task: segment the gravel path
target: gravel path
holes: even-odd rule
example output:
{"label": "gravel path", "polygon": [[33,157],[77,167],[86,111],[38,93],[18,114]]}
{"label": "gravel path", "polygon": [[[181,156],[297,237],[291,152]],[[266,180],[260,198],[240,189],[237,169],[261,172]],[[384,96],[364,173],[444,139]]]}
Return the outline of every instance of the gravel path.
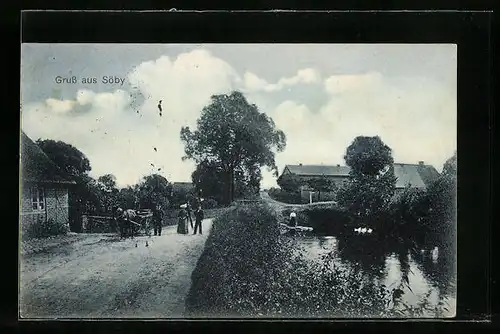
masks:
{"label": "gravel path", "polygon": [[122,317],[145,318],[182,318],[184,311],[184,302],[191,283],[191,274],[203,250],[206,239],[211,227],[212,219],[206,219],[203,224],[204,235],[180,235],[176,233],[176,226],[166,227],[160,237],[140,237],[120,241],[116,237],[107,235],[95,235],[39,253],[25,256],[21,259],[20,302],[20,315],[24,318],[118,318]]}

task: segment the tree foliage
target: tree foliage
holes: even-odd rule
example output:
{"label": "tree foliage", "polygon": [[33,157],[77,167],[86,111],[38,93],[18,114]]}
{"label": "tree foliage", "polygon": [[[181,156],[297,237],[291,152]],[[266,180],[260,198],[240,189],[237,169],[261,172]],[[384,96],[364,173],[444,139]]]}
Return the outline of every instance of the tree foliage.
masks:
{"label": "tree foliage", "polygon": [[455,151],[453,156],[448,159],[444,164],[443,166],[443,170],[442,174],[451,178],[456,178],[457,176],[457,152]]}
{"label": "tree foliage", "polygon": [[64,142],[47,139],[47,140],[38,139],[36,143],[47,155],[57,165],[69,175],[78,176],[87,175],[91,168],[89,159],[79,150],[73,146]]}
{"label": "tree foliage", "polygon": [[210,104],[203,108],[201,115],[197,122],[197,129],[193,131],[188,127],[182,127],[181,132],[181,139],[185,145],[185,155],[182,159],[192,159],[198,164],[204,162],[217,165],[222,171],[222,176],[225,181],[220,183],[225,184],[228,200],[232,201],[235,196],[235,178],[237,172],[250,178],[252,183],[256,183],[259,178],[256,169],[266,166],[277,173],[274,150],[281,151],[285,148],[285,134],[277,129],[272,119],[264,113],[259,112],[258,107],[249,103],[241,92],[234,92],[230,94],[214,95]]}
{"label": "tree foliage", "polygon": [[140,208],[149,208],[153,209],[156,205],[160,205],[165,208],[170,204],[169,198],[172,191],[172,186],[165,177],[158,174],[152,174],[144,177],[137,187],[137,196]]}
{"label": "tree foliage", "polygon": [[427,221],[430,228],[430,232],[437,241],[445,246],[452,246],[455,235],[456,237],[457,183],[457,158],[456,153],[446,161],[444,165],[442,174],[428,187],[426,195],[426,200],[429,206],[429,212]]}
{"label": "tree foliage", "polygon": [[403,237],[410,237],[423,247],[437,245],[446,251],[453,250],[455,246],[453,241],[456,235],[456,194],[457,190],[456,183],[456,153],[446,161],[443,167],[443,171],[440,176],[430,183],[425,191],[409,187],[395,197],[391,204],[390,211],[392,225],[391,227],[392,231]]}
{"label": "tree foliage", "polygon": [[208,198],[213,198],[220,203],[228,203],[227,182],[227,178],[225,178],[225,173],[221,166],[215,162],[205,161],[201,161],[197,166],[195,170],[192,174],[192,180],[195,187],[198,192],[201,192],[202,196]]}
{"label": "tree foliage", "polygon": [[394,174],[393,160],[390,148],[382,142],[378,136],[374,137],[365,137],[361,136],[354,139],[346,151],[345,159],[350,168],[349,180],[341,188],[338,193],[337,198],[338,202],[350,212],[357,220],[361,220],[367,225],[373,225],[373,222],[387,209],[395,190],[396,178]]}
{"label": "tree foliage", "polygon": [[352,171],[359,174],[375,176],[376,175],[385,168],[393,163],[392,150],[386,145],[382,141],[379,136],[370,137],[364,136],[357,136],[347,150],[344,158],[347,165],[350,166]]}
{"label": "tree foliage", "polygon": [[136,184],[135,186],[131,186],[125,187],[119,190],[118,197],[117,205],[123,208],[127,208],[136,209],[138,208],[139,201],[138,198],[138,187]]}
{"label": "tree foliage", "polygon": [[112,192],[117,189],[116,184],[116,178],[114,175],[110,174],[106,174],[101,176],[97,179],[97,180],[102,190],[106,192]]}
{"label": "tree foliage", "polygon": [[280,187],[284,191],[293,193],[298,192],[301,185],[301,183],[299,179],[295,176],[290,174],[285,174],[278,178],[277,183]]}
{"label": "tree foliage", "polygon": [[82,213],[86,211],[94,211],[99,210],[101,206],[99,189],[96,181],[87,174],[91,171],[91,165],[89,160],[83,152],[71,145],[61,141],[57,141],[49,139],[43,140],[39,139],[36,143],[55,164],[69,175],[76,182],[75,186],[71,187],[69,192],[70,224],[72,225],[78,222]]}
{"label": "tree foliage", "polygon": [[99,197],[100,206],[105,213],[111,212],[114,208],[118,206],[119,201],[118,194],[119,196],[119,191],[116,184],[116,177],[111,174],[106,174],[99,177],[96,184],[99,192]]}

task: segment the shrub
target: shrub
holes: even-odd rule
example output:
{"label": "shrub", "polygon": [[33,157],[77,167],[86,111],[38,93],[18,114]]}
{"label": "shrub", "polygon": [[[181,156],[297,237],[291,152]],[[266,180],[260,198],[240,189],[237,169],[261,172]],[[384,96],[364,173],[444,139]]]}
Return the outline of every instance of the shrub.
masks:
{"label": "shrub", "polygon": [[215,199],[211,198],[206,198],[202,203],[203,209],[212,209],[217,207],[218,205],[217,201]]}
{"label": "shrub", "polygon": [[276,200],[284,203],[295,204],[300,204],[301,202],[301,197],[299,192],[290,192],[286,191],[276,188],[271,188],[268,193],[270,197]]}
{"label": "shrub", "polygon": [[51,236],[65,234],[69,232],[69,228],[67,224],[56,223],[53,219],[49,219],[44,221],[42,220],[36,223],[30,224],[25,230],[25,237],[32,238],[38,238]]}

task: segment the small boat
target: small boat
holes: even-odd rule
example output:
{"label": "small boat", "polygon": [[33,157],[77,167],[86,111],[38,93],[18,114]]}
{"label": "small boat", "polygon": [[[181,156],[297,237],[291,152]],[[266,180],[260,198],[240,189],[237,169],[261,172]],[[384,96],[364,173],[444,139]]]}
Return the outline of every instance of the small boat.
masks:
{"label": "small boat", "polygon": [[283,235],[283,233],[294,232],[312,232],[313,230],[313,228],[312,227],[300,226],[290,226],[286,224],[282,223],[280,223],[280,231]]}

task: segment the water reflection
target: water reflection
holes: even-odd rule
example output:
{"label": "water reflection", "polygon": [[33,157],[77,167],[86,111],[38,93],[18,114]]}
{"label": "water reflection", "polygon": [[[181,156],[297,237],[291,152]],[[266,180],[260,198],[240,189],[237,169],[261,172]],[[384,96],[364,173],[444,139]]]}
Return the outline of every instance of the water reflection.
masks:
{"label": "water reflection", "polygon": [[379,286],[383,284],[390,289],[398,287],[403,280],[407,279],[409,288],[403,290],[402,300],[408,305],[416,305],[425,299],[430,305],[437,305],[440,300],[445,300],[448,305],[449,312],[445,312],[444,316],[453,316],[456,297],[456,274],[455,257],[439,250],[436,246],[428,246],[425,250],[420,249],[411,241],[398,240],[394,241],[382,240],[368,236],[337,235],[339,236],[294,236],[295,241],[299,244],[304,251],[307,259],[321,265],[321,256],[331,252],[336,267],[352,270],[357,274],[361,274],[364,280],[370,280]]}

